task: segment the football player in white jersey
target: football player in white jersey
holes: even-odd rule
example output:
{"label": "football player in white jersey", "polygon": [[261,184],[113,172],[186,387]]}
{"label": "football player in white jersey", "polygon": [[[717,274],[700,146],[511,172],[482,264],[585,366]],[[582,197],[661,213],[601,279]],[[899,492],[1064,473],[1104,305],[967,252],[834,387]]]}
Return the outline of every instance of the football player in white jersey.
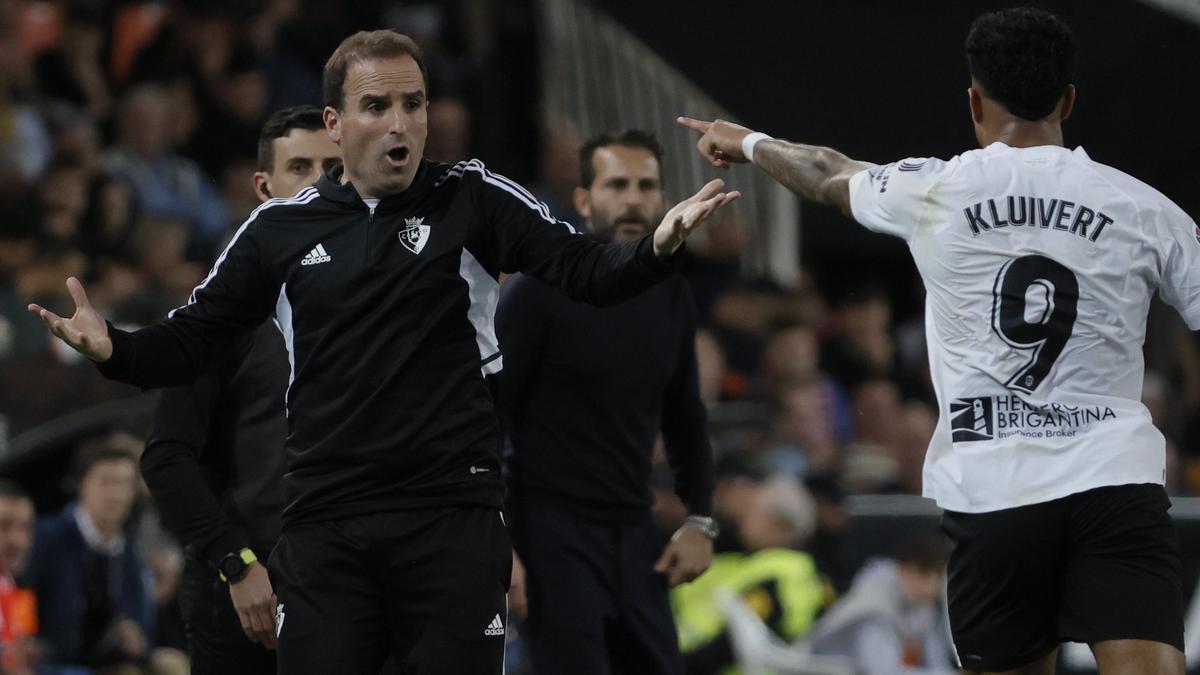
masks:
{"label": "football player in white jersey", "polygon": [[1184,673],[1181,561],[1164,485],[1165,443],[1140,401],[1147,311],[1155,291],[1178,310],[1193,329],[1200,329],[1200,229],[1166,197],[1128,175],[1090,159],[1082,148],[1064,148],[1062,125],[1076,101],[1071,79],[1077,43],[1069,28],[1051,13],[1023,7],[984,15],[975,20],[965,44],[971,80],[968,105],[981,148],[949,159],[915,158],[880,166],[848,158],[835,150],[776,140],[725,121],[679,120],[702,134],[698,150],[716,167],[750,161],[804,198],[837,207],[867,228],[906,239],[926,288],[926,329],[933,380],[942,413],[925,459],[924,492],[946,510],[942,526],[954,545],[947,578],[955,649],[968,672],[1052,673],[1061,641],[1089,643],[1103,673]]}

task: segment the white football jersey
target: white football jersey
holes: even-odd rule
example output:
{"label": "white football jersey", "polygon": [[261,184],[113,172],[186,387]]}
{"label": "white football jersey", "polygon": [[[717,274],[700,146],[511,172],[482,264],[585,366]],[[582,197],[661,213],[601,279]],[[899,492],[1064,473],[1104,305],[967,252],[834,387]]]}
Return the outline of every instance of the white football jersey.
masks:
{"label": "white football jersey", "polygon": [[1179,311],[1192,329],[1200,329],[1200,228],[1165,196],[1126,174],[1091,160],[1084,150],[1049,146],[1016,149],[999,142],[949,159],[909,159],[859,172],[849,181],[853,217],[869,229],[906,239],[926,288],[926,329],[932,378],[940,408],[939,420],[925,459],[923,492],[946,510],[984,512],[1043,502],[1102,486],[1165,482],[1165,442],[1140,401],[1144,371],[1142,351],[1148,308],[1154,291]]}

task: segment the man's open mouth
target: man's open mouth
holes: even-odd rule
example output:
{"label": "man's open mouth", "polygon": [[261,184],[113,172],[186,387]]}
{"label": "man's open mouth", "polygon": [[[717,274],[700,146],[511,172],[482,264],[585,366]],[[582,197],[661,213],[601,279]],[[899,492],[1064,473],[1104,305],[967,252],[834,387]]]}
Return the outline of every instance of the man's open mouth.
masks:
{"label": "man's open mouth", "polygon": [[409,149],[405,146],[399,146],[388,151],[386,155],[390,162],[395,165],[404,165],[407,161],[410,155]]}

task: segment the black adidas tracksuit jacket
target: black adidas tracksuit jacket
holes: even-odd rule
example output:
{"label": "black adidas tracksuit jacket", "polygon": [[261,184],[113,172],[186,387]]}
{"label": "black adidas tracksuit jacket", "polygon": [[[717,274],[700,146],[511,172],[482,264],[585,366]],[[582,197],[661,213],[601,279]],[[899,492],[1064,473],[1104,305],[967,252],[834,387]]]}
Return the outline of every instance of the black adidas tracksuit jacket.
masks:
{"label": "black adidas tracksuit jacket", "polygon": [[290,199],[273,199],[260,206],[243,225],[189,301],[164,322],[130,333],[109,327],[115,352],[99,369],[106,376],[148,388],[195,380],[218,350],[275,312],[289,352],[291,375],[287,394],[288,426],[284,524],[401,509],[454,504],[502,505],[497,418],[483,375],[503,368],[492,324],[500,272],[524,272],[563,289],[572,298],[599,304],[615,303],[670,275],[675,265],[654,255],[650,236],[622,245],[600,245],[576,233],[521,187],[471,159],[453,166],[423,161],[411,187],[368,208],[351,185],[339,185],[340,174],[328,175]]}

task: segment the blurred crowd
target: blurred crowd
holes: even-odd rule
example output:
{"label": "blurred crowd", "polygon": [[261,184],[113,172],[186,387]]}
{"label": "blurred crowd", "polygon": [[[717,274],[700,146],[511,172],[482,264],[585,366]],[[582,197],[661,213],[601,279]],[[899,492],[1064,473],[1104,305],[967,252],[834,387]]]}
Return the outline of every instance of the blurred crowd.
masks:
{"label": "blurred crowd", "polygon": [[[185,301],[230,233],[258,203],[252,188],[258,130],[269,113],[283,106],[320,102],[320,67],[342,37],[360,28],[392,27],[414,36],[426,50],[431,92],[427,157],[448,162],[475,155],[533,189],[565,219],[581,222],[570,210],[570,190],[577,185],[576,143],[539,132],[533,2],[468,0],[354,3],[289,0],[136,2],[0,0],[0,445],[73,412],[136,393],[100,378],[91,366],[55,341],[25,307],[30,301],[63,311],[72,305],[62,281],[72,275],[84,281],[92,301],[116,326],[148,325]],[[717,550],[739,556],[765,550],[804,551],[811,564],[789,609],[759,614],[788,639],[804,634],[837,594],[851,591],[857,569],[848,566],[837,539],[849,520],[845,496],[866,493],[920,494],[922,458],[938,417],[928,373],[922,316],[893,313],[895,296],[917,291],[874,286],[867,271],[855,287],[823,288],[805,274],[793,288],[743,274],[741,260],[753,242],[746,224],[730,214],[687,249],[683,272],[695,290],[702,329],[696,338],[703,397],[708,405],[718,469],[716,509],[726,533]],[[2,625],[3,640],[36,630],[51,643],[39,651],[3,650],[0,672],[30,672],[31,663],[83,664],[113,672],[186,672],[183,631],[173,607],[182,553],[161,530],[135,465],[145,427],[126,425],[78,443],[75,459],[46,480],[60,494],[34,531],[33,486],[0,485],[0,598],[4,617],[19,615],[22,601],[12,579],[26,579],[40,598],[40,626]],[[1170,359],[1153,359],[1143,396],[1169,441],[1169,490],[1178,496],[1200,491],[1200,471],[1190,462],[1200,431],[1187,422],[1200,403],[1200,358],[1190,333],[1157,336],[1172,348]],[[705,599],[678,597],[684,646],[712,648],[721,628],[706,624]],[[937,551],[915,545],[897,555],[911,572],[914,597],[926,598],[940,564]],[[668,533],[684,516],[663,458],[657,516]],[[65,581],[74,545],[107,551],[103,569],[84,566],[85,576]],[[89,613],[72,612],[73,598],[95,592]],[[95,577],[119,579],[111,593]]]}

